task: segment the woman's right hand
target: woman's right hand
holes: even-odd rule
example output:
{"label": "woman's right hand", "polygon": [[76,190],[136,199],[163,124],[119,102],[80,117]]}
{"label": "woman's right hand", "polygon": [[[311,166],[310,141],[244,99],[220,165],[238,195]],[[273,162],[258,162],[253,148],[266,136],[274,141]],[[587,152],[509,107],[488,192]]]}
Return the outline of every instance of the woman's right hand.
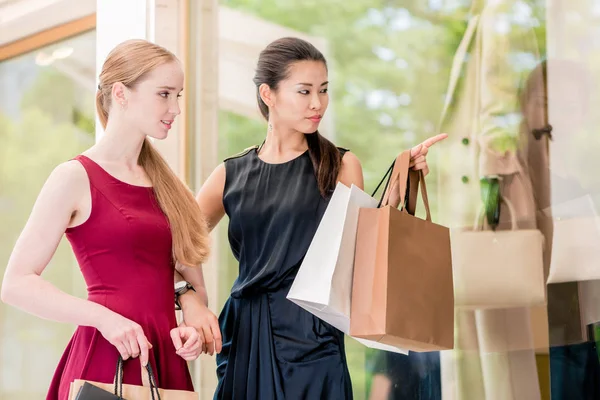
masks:
{"label": "woman's right hand", "polygon": [[220,330],[218,318],[216,316],[207,306],[198,301],[190,301],[183,309],[183,321],[182,326],[194,327],[198,332],[201,341],[203,345],[203,352],[212,356],[215,352],[220,353],[222,349],[222,338]]}
{"label": "woman's right hand", "polygon": [[148,353],[152,346],[147,339],[140,325],[116,313],[112,313],[101,321],[96,328],[98,329],[104,338],[117,348],[123,359],[134,358],[140,357],[141,364],[145,367],[148,362]]}

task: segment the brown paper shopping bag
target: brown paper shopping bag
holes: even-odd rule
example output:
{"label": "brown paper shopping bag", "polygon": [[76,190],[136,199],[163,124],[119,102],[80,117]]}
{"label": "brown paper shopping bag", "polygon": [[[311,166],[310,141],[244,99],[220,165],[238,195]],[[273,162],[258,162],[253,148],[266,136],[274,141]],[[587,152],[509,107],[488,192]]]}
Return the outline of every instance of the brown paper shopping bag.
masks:
{"label": "brown paper shopping bag", "polygon": [[123,361],[120,356],[117,364],[114,382],[109,384],[82,380],[76,380],[71,383],[68,400],[107,400],[111,399],[136,400],[198,400],[199,396],[197,393],[188,391],[158,389],[151,366],[148,364],[146,368],[141,369],[143,386],[123,384],[122,379],[123,365]]}
{"label": "brown paper shopping bag", "polygon": [[413,199],[420,183],[422,197],[427,214],[426,221],[411,215],[402,206],[402,211],[388,205],[392,188],[396,180],[400,189],[400,204],[404,205],[409,171],[410,151],[398,156],[380,208],[360,210],[355,255],[350,332],[352,336],[373,340],[413,351],[431,351],[452,349],[454,341],[454,304],[450,241],[448,228],[432,223],[423,173],[418,173],[418,179],[412,179],[409,197]]}

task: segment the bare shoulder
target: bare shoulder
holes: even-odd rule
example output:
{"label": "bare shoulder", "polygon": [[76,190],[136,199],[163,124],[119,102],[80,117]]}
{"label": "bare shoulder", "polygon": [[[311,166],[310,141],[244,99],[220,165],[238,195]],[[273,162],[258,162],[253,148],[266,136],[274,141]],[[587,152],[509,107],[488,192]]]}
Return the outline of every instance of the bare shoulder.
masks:
{"label": "bare shoulder", "polygon": [[53,184],[65,188],[75,189],[79,187],[86,187],[84,185],[89,185],[89,179],[86,171],[81,163],[75,160],[71,160],[60,164],[53,170],[48,179],[47,183]]}
{"label": "bare shoulder", "polygon": [[226,163],[222,162],[215,168],[204,184],[203,187],[207,186],[212,189],[223,189],[225,184],[226,172],[225,164]]}
{"label": "bare shoulder", "polygon": [[342,159],[342,168],[362,168],[361,165],[360,161],[356,155],[354,153],[350,151],[346,151]]}
{"label": "bare shoulder", "polygon": [[358,187],[362,189],[364,188],[364,182],[362,168],[360,161],[356,155],[350,151],[346,151],[342,159],[342,166],[337,180],[347,186],[351,186],[353,184]]}
{"label": "bare shoulder", "polygon": [[64,204],[72,208],[76,208],[85,195],[89,196],[89,179],[86,171],[82,164],[75,160],[71,160],[60,164],[52,171],[42,189],[41,196],[42,198],[52,202],[64,202]]}
{"label": "bare shoulder", "polygon": [[222,162],[214,169],[212,174],[214,174],[218,176],[225,176],[225,170],[226,172],[225,163],[226,162]]}
{"label": "bare shoulder", "polygon": [[89,209],[90,187],[86,171],[80,163],[76,161],[68,161],[55,167],[47,179],[41,190],[33,207],[28,224],[35,226],[36,231],[42,232],[42,228],[38,225],[44,225],[44,229],[51,229],[58,228],[57,232],[63,233],[75,213],[88,204],[86,209]]}

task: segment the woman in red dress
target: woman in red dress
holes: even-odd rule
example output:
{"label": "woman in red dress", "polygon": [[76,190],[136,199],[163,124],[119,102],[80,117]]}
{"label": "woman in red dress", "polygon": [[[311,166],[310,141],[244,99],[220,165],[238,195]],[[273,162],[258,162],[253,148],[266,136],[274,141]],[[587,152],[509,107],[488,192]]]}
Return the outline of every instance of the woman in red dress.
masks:
{"label": "woman in red dress", "polygon": [[[2,301],[40,317],[78,326],[57,368],[46,399],[66,399],[72,380],[81,379],[108,383],[113,382],[118,356],[125,358],[123,383],[141,385],[141,364],[151,363],[159,387],[167,389],[194,390],[186,361],[196,359],[202,350],[202,339],[195,328],[176,324],[173,281],[176,265],[186,265],[181,270],[197,279],[199,266],[208,255],[208,233],[197,203],[188,188],[180,181],[153,147],[148,137],[160,140],[166,138],[174,120],[180,113],[178,99],[183,88],[183,71],[176,57],[166,49],[146,41],[135,40],[122,43],[109,54],[100,76],[96,105],[105,133],[98,143],[74,159],[56,167],[41,190],[30,217],[13,250],[2,285]],[[41,277],[65,232],[87,283],[88,299],[83,300],[62,292]]]}

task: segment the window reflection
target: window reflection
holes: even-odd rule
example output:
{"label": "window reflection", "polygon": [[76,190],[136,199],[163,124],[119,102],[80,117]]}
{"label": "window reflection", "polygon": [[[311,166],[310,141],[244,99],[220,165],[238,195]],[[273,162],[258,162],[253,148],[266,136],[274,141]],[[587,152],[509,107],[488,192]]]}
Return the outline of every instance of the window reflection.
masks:
{"label": "window reflection", "polygon": [[[331,135],[338,145],[350,148],[362,161],[367,191],[372,189],[397,152],[442,129],[452,135],[429,161],[433,172],[428,178],[434,220],[448,226],[471,229],[482,200],[482,177],[497,178],[498,192],[516,202],[520,228],[540,229],[546,238],[544,272],[547,277],[553,266],[569,273],[577,266],[597,264],[595,233],[600,194],[598,167],[600,144],[598,137],[598,50],[590,44],[597,34],[592,28],[600,10],[599,2],[511,0],[400,1],[383,5],[359,2],[339,13],[339,3],[221,0],[221,5],[260,20],[255,36],[230,28],[235,53],[219,71],[236,82],[230,64],[240,60],[247,70],[255,67],[247,53],[261,48],[260,33],[309,34],[327,44],[331,78]],[[387,396],[419,388],[422,397],[426,387],[431,398],[456,399],[512,398],[521,399],[548,398],[551,387],[554,399],[575,399],[598,395],[598,333],[600,285],[590,274],[577,277],[578,282],[566,281],[548,284],[547,307],[456,311],[456,351],[402,356],[370,351],[349,338],[347,352],[356,399],[372,397],[382,387],[388,387]],[[0,64],[0,258],[5,261],[44,180],[54,166],[93,144],[95,58],[94,33],[88,33]],[[39,320],[0,304],[0,398],[23,399],[41,398],[73,328]],[[253,118],[254,97],[243,101],[236,97],[243,89],[223,85],[226,91],[219,119],[219,159],[261,142],[266,128],[259,118]],[[85,296],[85,289],[68,248],[62,243],[46,274],[61,290]],[[221,223],[219,290],[222,305],[238,268],[226,243],[226,222]],[[506,229],[507,213],[499,204],[499,229]],[[565,235],[562,221],[576,220],[571,231]],[[589,243],[589,253],[571,246]]]}

